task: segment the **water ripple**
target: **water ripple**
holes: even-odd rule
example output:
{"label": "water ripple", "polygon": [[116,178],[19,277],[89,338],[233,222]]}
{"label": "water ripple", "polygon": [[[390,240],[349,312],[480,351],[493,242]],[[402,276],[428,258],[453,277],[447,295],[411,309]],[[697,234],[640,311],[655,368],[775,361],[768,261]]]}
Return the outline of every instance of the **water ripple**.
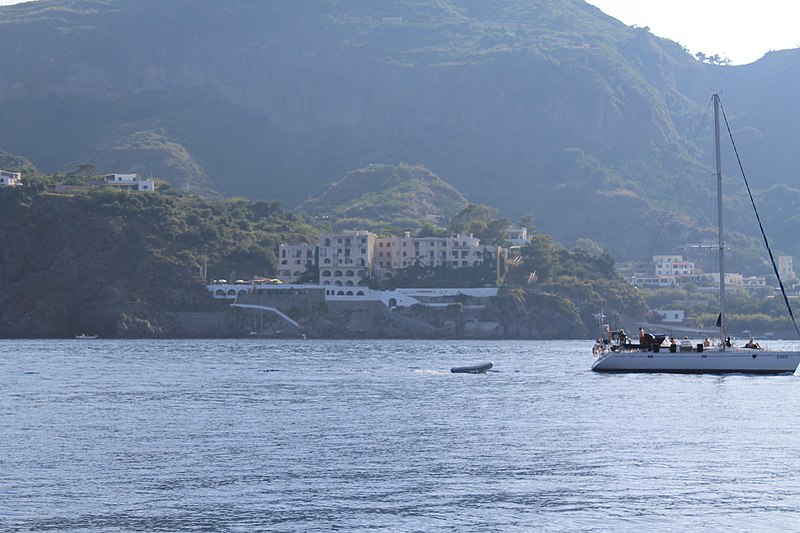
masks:
{"label": "water ripple", "polygon": [[[800,520],[800,485],[792,467],[800,457],[798,426],[792,422],[800,383],[795,377],[604,375],[590,373],[587,342],[273,341],[249,340],[219,341],[0,341],[0,371],[7,379],[0,393],[0,530],[22,531],[375,530],[406,531],[501,530],[506,531],[787,530]],[[448,373],[465,360],[493,360],[497,371],[477,376]]]}

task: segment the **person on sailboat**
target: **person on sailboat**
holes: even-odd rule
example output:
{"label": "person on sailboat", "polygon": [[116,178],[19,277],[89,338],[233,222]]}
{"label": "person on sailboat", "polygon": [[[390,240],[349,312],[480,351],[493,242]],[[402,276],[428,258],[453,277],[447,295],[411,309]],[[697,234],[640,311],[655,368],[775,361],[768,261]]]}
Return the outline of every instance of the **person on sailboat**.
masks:
{"label": "person on sailboat", "polygon": [[645,336],[645,332],[643,328],[641,327],[639,327],[639,340],[640,346],[645,344],[646,341]]}
{"label": "person on sailboat", "polygon": [[751,339],[745,344],[745,348],[756,349],[761,349],[760,345],[753,340],[755,339],[751,337]]}

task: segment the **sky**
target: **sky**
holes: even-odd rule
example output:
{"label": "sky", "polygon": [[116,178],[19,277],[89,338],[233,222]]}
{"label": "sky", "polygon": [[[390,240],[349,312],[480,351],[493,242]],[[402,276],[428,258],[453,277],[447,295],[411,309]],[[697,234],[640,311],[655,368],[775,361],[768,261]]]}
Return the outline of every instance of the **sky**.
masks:
{"label": "sky", "polygon": [[709,56],[719,54],[721,58],[729,58],[733,65],[747,64],[759,59],[770,50],[780,50],[800,47],[800,0],[769,0],[747,1],[717,0],[586,0],[607,14],[630,26],[649,27],[653,34],[678,42],[693,53],[701,52]]}
{"label": "sky", "polygon": [[[719,54],[721,58],[729,58],[734,65],[746,64],[757,60],[769,51],[800,47],[800,0],[760,0],[756,1],[710,0],[586,0],[607,14],[630,26],[648,27],[655,35],[673,40],[688,48],[693,54],[701,52],[709,56]],[[17,4],[20,0],[0,0],[0,5]]]}

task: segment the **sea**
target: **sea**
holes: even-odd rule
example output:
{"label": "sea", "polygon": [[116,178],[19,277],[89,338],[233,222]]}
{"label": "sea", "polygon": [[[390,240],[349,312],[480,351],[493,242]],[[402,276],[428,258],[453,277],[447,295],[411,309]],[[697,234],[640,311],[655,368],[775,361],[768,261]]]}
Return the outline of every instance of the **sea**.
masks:
{"label": "sea", "polygon": [[[266,340],[69,340],[0,340],[0,531],[426,531],[786,531],[800,528],[800,421],[800,376],[596,374],[590,371],[592,341]],[[450,367],[493,361],[493,371],[480,375],[450,373]]]}

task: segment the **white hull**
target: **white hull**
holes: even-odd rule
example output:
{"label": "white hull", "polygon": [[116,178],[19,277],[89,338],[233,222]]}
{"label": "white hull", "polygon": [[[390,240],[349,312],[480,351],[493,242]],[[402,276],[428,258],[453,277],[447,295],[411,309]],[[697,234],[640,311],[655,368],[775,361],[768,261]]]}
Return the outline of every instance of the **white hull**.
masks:
{"label": "white hull", "polygon": [[[646,336],[636,346],[626,339],[622,329],[616,335],[611,333],[606,324],[592,351],[597,357],[592,366],[592,370],[600,372],[653,372],[676,373],[755,373],[774,374],[795,372],[800,364],[800,351],[776,351],[759,348],[739,348],[733,345],[727,333],[725,287],[722,187],[722,170],[720,154],[720,106],[719,96],[716,92],[712,98],[714,109],[715,166],[716,170],[719,255],[719,293],[720,313],[716,325],[719,329],[720,346],[707,348],[702,344],[684,346],[682,341],[679,351],[673,351],[678,347],[674,344],[664,350],[660,349],[665,336],[650,336],[650,343]],[[780,282],[779,271],[773,260],[774,271]],[[789,302],[781,283],[781,288],[788,308]],[[764,241],[769,250],[769,245],[764,234]],[[602,326],[602,312],[599,316]],[[683,337],[688,344],[689,337]],[[726,347],[721,345],[724,340]],[[750,192],[745,178],[745,184]]]}
{"label": "white hull", "polygon": [[800,352],[743,349],[734,347],[723,351],[711,348],[701,352],[680,352],[672,353],[667,351],[655,352],[637,351],[610,351],[598,357],[592,365],[592,370],[599,372],[640,372],[663,373],[735,373],[768,374],[793,373],[800,364]]}

